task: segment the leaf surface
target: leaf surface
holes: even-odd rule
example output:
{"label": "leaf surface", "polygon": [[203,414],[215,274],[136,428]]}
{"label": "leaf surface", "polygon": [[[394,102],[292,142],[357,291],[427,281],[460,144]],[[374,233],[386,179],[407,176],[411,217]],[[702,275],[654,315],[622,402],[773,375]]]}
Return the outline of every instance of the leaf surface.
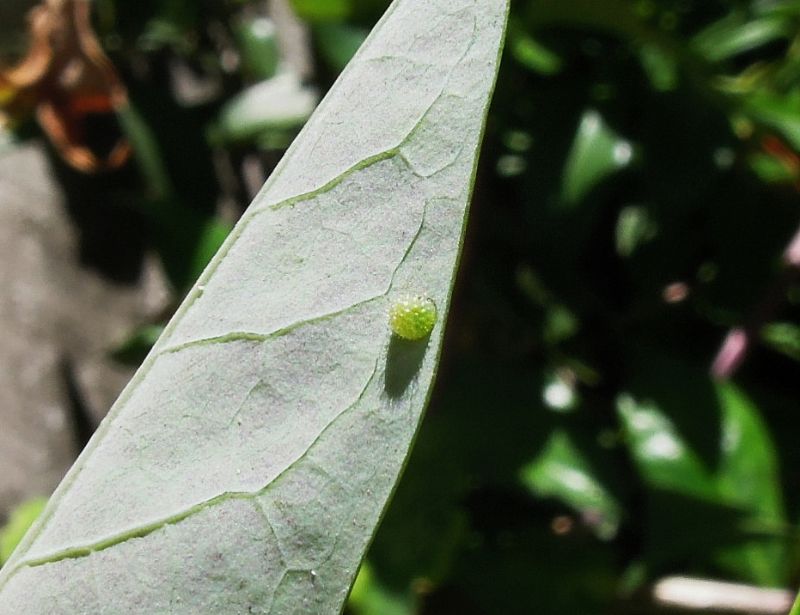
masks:
{"label": "leaf surface", "polygon": [[[435,372],[486,111],[496,75],[508,4],[501,0],[399,0],[394,3],[324,101],[178,311],[149,356],[0,575],[0,613],[337,613],[408,454]],[[388,306],[405,294],[428,295],[437,305],[440,318],[428,340],[407,343],[391,337],[387,322]]]}

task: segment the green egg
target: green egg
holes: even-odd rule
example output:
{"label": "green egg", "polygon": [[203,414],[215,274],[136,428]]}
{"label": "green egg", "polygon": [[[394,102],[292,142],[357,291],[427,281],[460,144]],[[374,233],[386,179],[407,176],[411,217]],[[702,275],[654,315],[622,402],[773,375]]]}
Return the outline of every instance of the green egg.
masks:
{"label": "green egg", "polygon": [[420,340],[429,336],[437,320],[437,311],[435,303],[429,298],[421,296],[410,296],[401,299],[393,304],[389,312],[389,321],[390,327],[394,334],[404,339],[411,340]]}

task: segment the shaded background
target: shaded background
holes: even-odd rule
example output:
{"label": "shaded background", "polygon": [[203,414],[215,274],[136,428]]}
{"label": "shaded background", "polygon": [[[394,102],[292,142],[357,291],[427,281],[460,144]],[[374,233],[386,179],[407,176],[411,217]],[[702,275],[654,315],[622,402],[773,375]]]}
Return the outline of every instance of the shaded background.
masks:
{"label": "shaded background", "polygon": [[[724,580],[758,588],[793,588],[800,580],[797,525],[800,518],[800,377],[800,206],[800,2],[788,0],[516,0],[489,124],[438,384],[409,464],[347,606],[352,615],[702,612],[672,604],[654,589],[666,577]],[[0,538],[0,560],[39,507],[32,497],[49,495],[191,284],[384,9],[385,0],[93,0],[93,29],[128,92],[129,104],[113,113],[81,116],[74,137],[101,152],[121,136],[133,146],[132,160],[114,171],[87,173],[72,169],[32,117],[42,102],[76,95],[51,85],[22,93],[0,86],[6,129],[0,139],[0,475],[0,518],[12,521]],[[26,55],[25,0],[0,7],[0,40],[7,67]],[[740,605],[738,612],[786,613],[788,594],[755,593],[761,612]],[[731,599],[729,587],[714,595]]]}

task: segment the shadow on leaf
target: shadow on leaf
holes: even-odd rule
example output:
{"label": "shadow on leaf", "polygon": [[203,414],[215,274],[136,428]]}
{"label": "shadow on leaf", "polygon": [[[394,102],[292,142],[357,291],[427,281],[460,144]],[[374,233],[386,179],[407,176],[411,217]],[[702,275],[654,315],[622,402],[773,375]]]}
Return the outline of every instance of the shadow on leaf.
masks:
{"label": "shadow on leaf", "polygon": [[428,337],[422,340],[410,341],[394,335],[390,339],[385,372],[385,390],[390,398],[397,398],[402,396],[413,379],[418,372],[428,346]]}

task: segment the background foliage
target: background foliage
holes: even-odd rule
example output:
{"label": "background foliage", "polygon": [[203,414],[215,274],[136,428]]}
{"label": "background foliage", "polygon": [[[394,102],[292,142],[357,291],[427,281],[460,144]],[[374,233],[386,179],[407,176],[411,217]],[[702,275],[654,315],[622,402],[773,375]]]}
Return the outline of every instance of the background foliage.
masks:
{"label": "background foliage", "polygon": [[[410,462],[350,599],[352,615],[618,612],[622,605],[635,609],[637,590],[668,573],[717,578],[765,586],[796,586],[800,574],[797,525],[800,506],[799,394],[800,284],[784,253],[797,228],[800,177],[800,5],[790,0],[517,0],[486,139],[466,247],[436,391]],[[293,0],[294,7],[310,29],[314,76],[293,70],[279,52],[275,29],[255,3],[214,0],[96,0],[95,29],[129,90],[132,107],[119,120],[139,163],[112,174],[85,177],[62,166],[64,184],[118,212],[119,227],[102,254],[92,255],[120,279],[135,277],[144,251],[157,250],[177,296],[188,288],[252,195],[253,172],[262,179],[388,3],[383,0]],[[744,327],[751,341],[743,364],[730,381],[710,377],[712,363],[730,327]],[[116,353],[120,360],[137,363],[157,335],[160,322],[144,323]],[[37,129],[20,122],[20,138]]]}

